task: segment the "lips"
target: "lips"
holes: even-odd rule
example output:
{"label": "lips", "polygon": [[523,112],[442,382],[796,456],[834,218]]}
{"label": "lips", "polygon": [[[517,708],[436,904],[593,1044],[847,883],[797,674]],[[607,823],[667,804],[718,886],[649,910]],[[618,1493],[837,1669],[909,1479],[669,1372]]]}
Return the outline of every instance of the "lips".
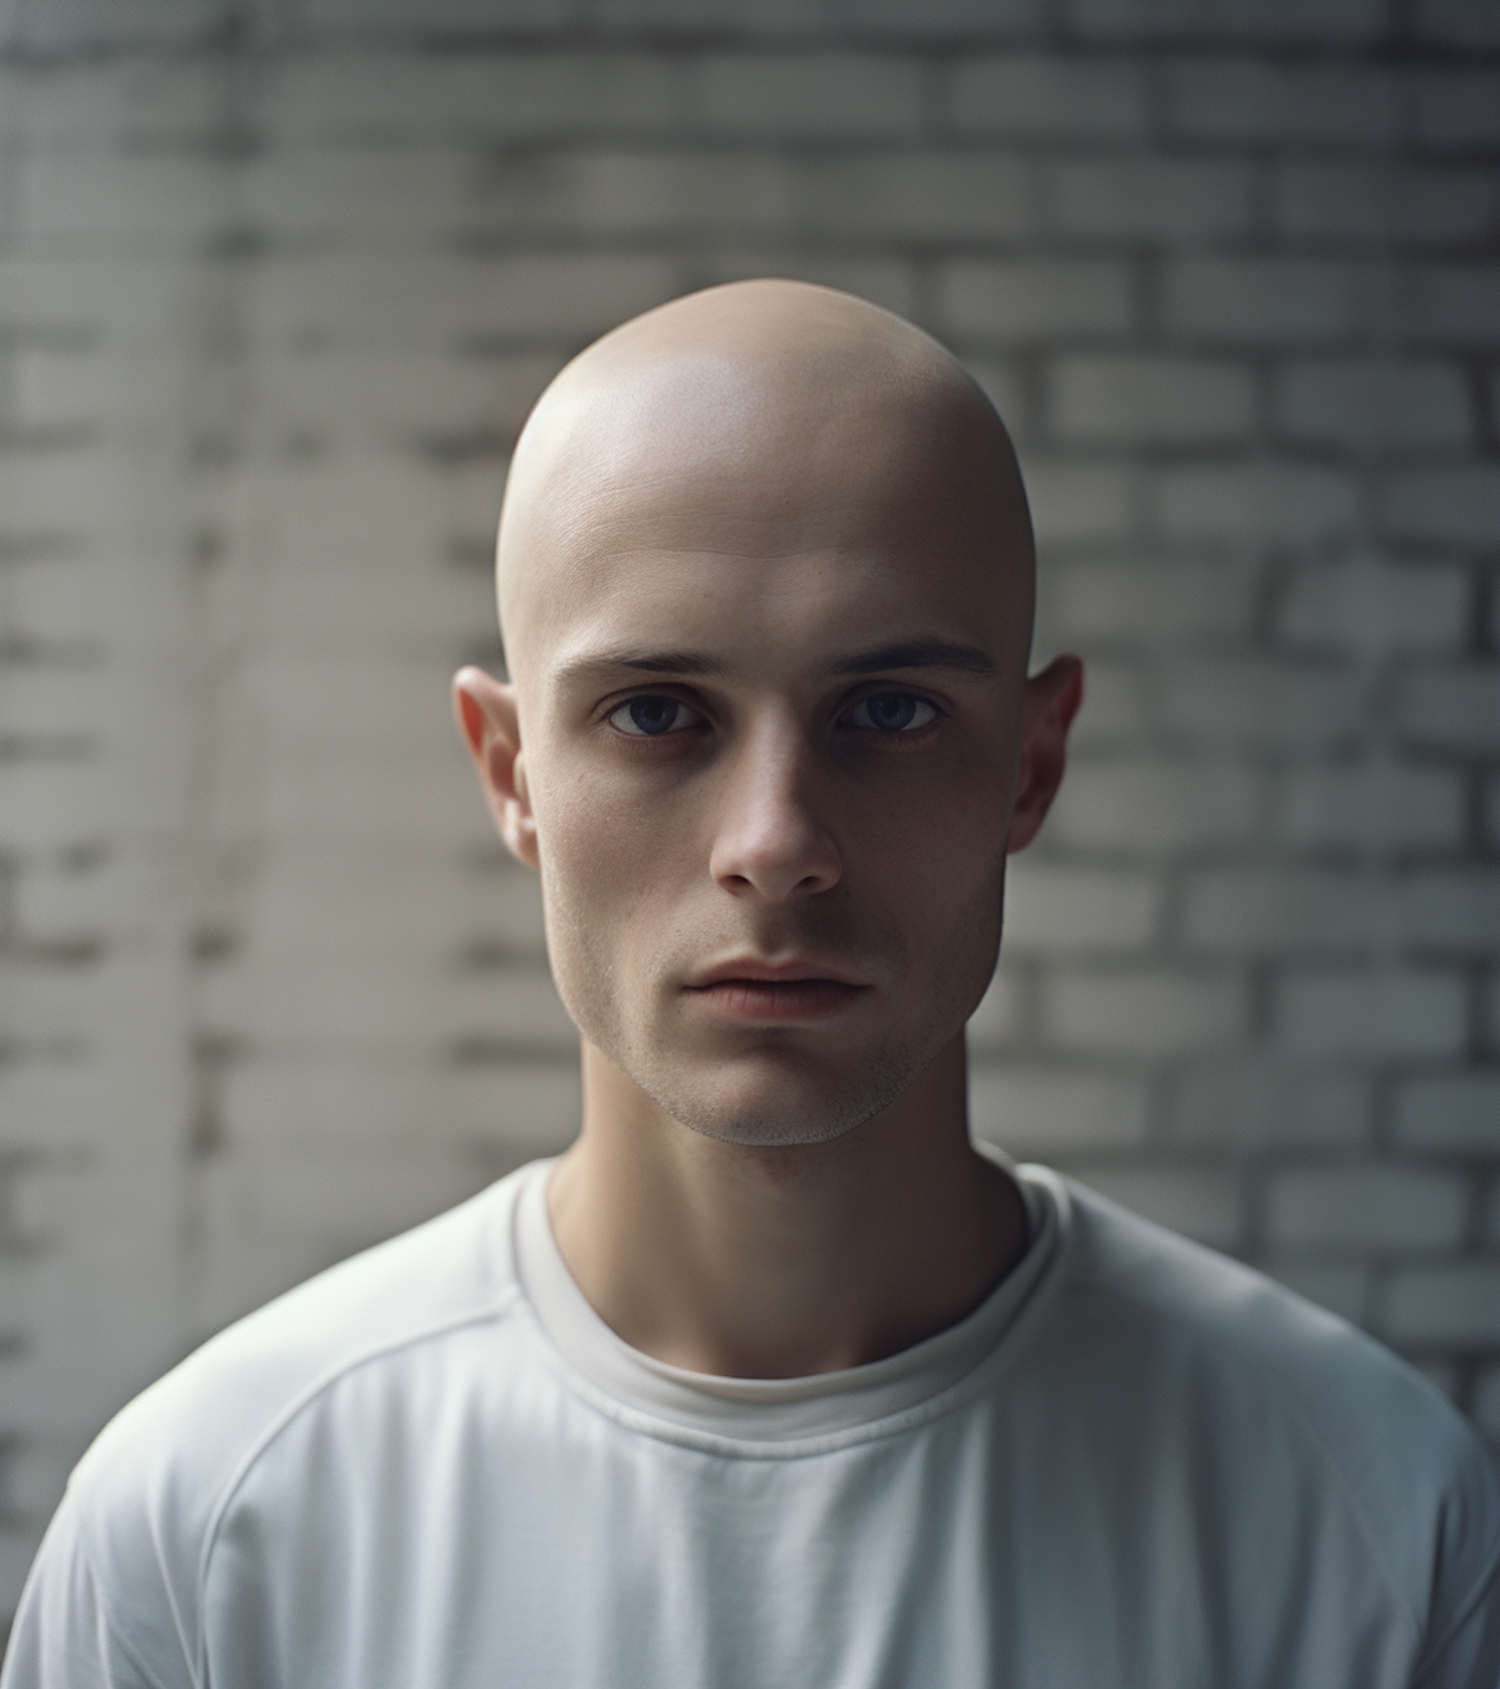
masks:
{"label": "lips", "polygon": [[689,995],[711,1012],[728,1019],[766,1023],[794,1023],[826,1019],[846,1010],[871,987],[826,965],[801,959],[775,965],[756,958],[737,958],[708,970],[686,988]]}

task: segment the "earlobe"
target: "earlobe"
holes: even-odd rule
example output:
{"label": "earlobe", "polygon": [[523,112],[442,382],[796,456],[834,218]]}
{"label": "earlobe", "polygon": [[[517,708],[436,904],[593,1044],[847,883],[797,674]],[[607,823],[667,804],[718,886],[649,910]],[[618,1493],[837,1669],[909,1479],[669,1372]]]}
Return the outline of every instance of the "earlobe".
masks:
{"label": "earlobe", "polygon": [[1007,839],[1008,855],[1024,849],[1036,836],[1060,786],[1065,768],[1067,734],[1083,698],[1083,671],[1081,659],[1071,654],[1057,657],[1045,670],[1027,681],[1023,714],[1020,780]]}
{"label": "earlobe", "polygon": [[453,678],[452,697],[457,725],[474,761],[486,802],[502,839],[518,860],[533,868],[538,866],[536,831],[524,772],[515,686],[497,680],[475,667],[465,667]]}

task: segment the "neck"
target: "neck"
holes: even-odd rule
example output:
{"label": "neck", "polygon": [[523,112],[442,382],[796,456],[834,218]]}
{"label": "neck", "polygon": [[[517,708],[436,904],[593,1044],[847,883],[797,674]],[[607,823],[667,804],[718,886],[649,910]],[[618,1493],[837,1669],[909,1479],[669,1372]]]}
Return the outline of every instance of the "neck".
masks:
{"label": "neck", "polygon": [[621,1339],[655,1358],[695,1371],[725,1376],[794,1378],[880,1360],[958,1322],[999,1282],[1025,1246],[1024,1208],[1012,1179],[971,1147],[967,1133],[964,1044],[960,1034],[902,1098],[865,1124],[826,1144],[750,1148],[706,1138],[667,1116],[593,1046],[583,1045],[584,1127],[553,1173],[547,1193],[550,1220],[562,1257],[586,1298]]}

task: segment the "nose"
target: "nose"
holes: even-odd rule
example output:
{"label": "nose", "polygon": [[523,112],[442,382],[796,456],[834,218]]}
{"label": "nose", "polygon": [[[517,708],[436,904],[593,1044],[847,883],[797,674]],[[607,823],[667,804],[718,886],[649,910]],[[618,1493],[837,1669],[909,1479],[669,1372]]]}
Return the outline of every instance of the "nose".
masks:
{"label": "nose", "polygon": [[810,802],[813,780],[807,748],[793,722],[764,722],[748,733],[724,772],[709,868],[715,882],[735,895],[754,894],[769,903],[782,903],[828,890],[840,879],[842,864],[835,841]]}

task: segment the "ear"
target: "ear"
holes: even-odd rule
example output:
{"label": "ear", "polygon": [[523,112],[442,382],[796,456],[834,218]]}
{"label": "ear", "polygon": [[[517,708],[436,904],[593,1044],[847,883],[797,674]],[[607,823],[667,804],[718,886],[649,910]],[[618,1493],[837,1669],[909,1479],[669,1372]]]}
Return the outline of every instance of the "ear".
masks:
{"label": "ear", "polygon": [[524,769],[515,686],[500,682],[476,667],[468,666],[456,673],[452,685],[452,697],[457,724],[474,760],[485,799],[504,842],[518,860],[535,869],[539,864],[536,830]]}
{"label": "ear", "polygon": [[1023,709],[1020,782],[1007,840],[1007,854],[1022,850],[1034,839],[1059,789],[1065,768],[1067,734],[1083,698],[1083,670],[1080,658],[1064,654],[1026,682]]}

